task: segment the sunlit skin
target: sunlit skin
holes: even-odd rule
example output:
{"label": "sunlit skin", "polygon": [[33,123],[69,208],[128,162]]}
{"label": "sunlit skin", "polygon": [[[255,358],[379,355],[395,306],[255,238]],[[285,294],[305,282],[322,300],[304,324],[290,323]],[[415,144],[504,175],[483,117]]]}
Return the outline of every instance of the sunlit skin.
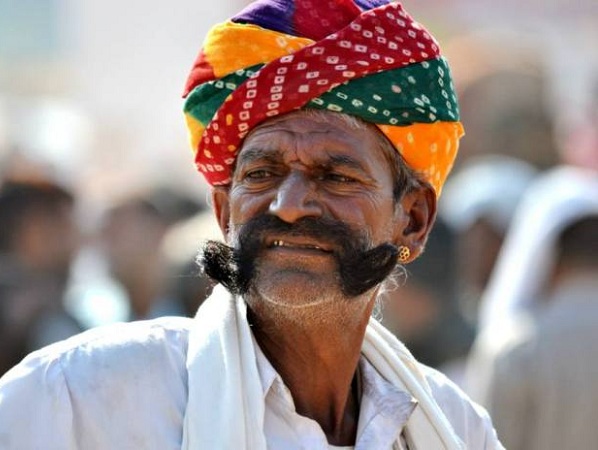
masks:
{"label": "sunlit skin", "polygon": [[[331,113],[326,117],[313,117],[303,112],[295,112],[272,120],[255,128],[247,137],[239,154],[231,186],[214,188],[212,198],[215,212],[228,243],[234,245],[237,228],[253,217],[271,213],[289,224],[308,216],[333,218],[368,233],[372,246],[387,243],[409,246],[413,259],[421,250],[435,216],[436,206],[434,193],[426,186],[405,194],[397,204],[393,196],[393,180],[387,159],[377,141],[374,129],[354,129]],[[259,345],[291,391],[297,412],[318,422],[332,445],[354,445],[358,415],[358,403],[351,389],[365,331],[375,300],[378,288],[374,288],[357,298],[344,298],[339,286],[336,263],[331,253],[335,250],[334,242],[321,242],[309,236],[267,236],[263,251],[257,261],[257,273],[252,288],[246,296],[252,329]]]}

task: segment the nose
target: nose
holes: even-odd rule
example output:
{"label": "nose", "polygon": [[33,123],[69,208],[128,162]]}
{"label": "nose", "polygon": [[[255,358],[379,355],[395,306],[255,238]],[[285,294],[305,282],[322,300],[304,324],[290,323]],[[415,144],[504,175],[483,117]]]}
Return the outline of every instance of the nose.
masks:
{"label": "nose", "polygon": [[316,217],[322,215],[322,209],[318,200],[315,183],[311,180],[307,179],[305,175],[298,172],[291,172],[279,186],[275,196],[269,207],[269,212],[287,223],[293,223],[304,217]]}

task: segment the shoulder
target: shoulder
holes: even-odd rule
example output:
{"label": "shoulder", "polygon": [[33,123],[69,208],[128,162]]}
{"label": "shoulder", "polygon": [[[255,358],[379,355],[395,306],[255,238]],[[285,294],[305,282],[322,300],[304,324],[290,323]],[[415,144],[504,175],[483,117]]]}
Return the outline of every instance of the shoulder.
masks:
{"label": "shoulder", "polygon": [[451,424],[456,433],[466,445],[466,448],[485,449],[503,449],[498,439],[490,418],[486,410],[474,402],[456,385],[443,374],[436,370],[421,364],[419,366],[430,387],[433,397]]}
{"label": "shoulder", "polygon": [[[167,413],[166,419],[180,416],[186,405],[187,382],[186,359],[189,329],[192,319],[178,318],[161,318],[157,320],[110,325],[91,330],[32,353],[0,379],[0,448],[17,448],[5,443],[7,439],[29,440],[32,448],[42,448],[44,439],[54,442],[58,439],[73,439],[72,420],[76,416],[79,429],[89,439],[107,439],[101,429],[117,430],[110,434],[118,437],[119,424],[128,423],[130,417],[138,417],[138,423],[147,426],[155,417],[164,422],[165,417],[155,416],[156,407]],[[34,426],[37,432],[31,435],[27,430]],[[63,448],[71,448],[65,440]]]}
{"label": "shoulder", "polygon": [[[185,366],[189,330],[192,319],[172,317],[145,321],[115,324],[96,328],[43,348],[30,354],[20,363],[7,373],[0,383],[0,389],[5,389],[6,385],[34,380],[40,373],[45,375],[44,381],[50,383],[60,379],[68,383],[69,389],[74,390],[83,384],[90,388],[97,388],[116,380],[120,382],[141,382],[144,377],[157,376],[170,369],[176,370]],[[94,381],[99,385],[93,386]]]}
{"label": "shoulder", "polygon": [[95,328],[43,348],[28,355],[15,369],[20,372],[25,368],[32,369],[49,365],[58,364],[65,373],[69,373],[81,365],[91,367],[95,370],[121,370],[126,361],[130,363],[147,362],[157,356],[169,354],[176,358],[183,358],[186,353],[188,335],[191,319],[175,317],[166,317],[159,319],[126,323],[119,323]]}

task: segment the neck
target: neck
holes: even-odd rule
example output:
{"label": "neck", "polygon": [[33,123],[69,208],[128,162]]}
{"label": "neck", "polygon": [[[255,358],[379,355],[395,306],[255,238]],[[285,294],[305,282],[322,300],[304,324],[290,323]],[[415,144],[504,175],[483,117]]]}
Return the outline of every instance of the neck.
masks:
{"label": "neck", "polygon": [[354,445],[356,436],[358,413],[358,400],[352,387],[360,355],[361,347],[375,298],[370,292],[368,298],[326,302],[308,308],[294,309],[257,300],[249,302],[249,317],[254,335],[263,352],[280,375],[291,392],[297,413],[317,421],[326,435],[329,443],[335,445]]}

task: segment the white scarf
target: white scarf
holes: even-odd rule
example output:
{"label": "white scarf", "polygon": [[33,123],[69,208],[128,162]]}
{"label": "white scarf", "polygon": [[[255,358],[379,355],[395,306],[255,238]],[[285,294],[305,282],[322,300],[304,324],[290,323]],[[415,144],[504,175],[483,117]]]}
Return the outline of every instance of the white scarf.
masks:
{"label": "white scarf", "polygon": [[[250,328],[247,322],[245,302],[232,296],[221,286],[217,286],[212,294],[199,309],[190,333],[187,359],[188,381],[188,401],[184,422],[182,449],[188,450],[213,449],[224,450],[267,450],[264,430],[265,405]],[[421,450],[442,449],[453,450],[462,449],[463,445],[431,395],[430,389],[416,362],[407,350],[393,335],[372,319],[366,331],[362,352],[383,377],[414,397],[419,402],[406,425],[406,437],[412,448]]]}

